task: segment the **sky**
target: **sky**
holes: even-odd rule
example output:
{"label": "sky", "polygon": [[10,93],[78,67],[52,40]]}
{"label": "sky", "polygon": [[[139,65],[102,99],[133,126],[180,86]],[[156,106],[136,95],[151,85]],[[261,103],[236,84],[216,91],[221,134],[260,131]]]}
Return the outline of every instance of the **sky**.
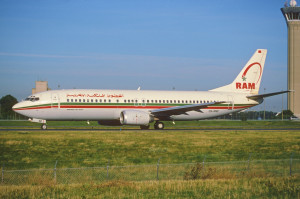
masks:
{"label": "sky", "polygon": [[[268,49],[268,53],[260,89],[260,93],[287,90],[287,30],[286,23],[280,9],[284,4],[285,0],[216,0],[212,1],[196,0],[113,0],[109,1],[99,0],[46,0],[42,1],[30,0],[0,0],[0,97],[10,94],[16,97],[19,101],[31,94],[31,89],[35,87],[35,81],[41,80],[46,81],[51,89],[136,89],[140,86],[142,90],[196,90],[203,91],[219,87],[231,83],[253,54],[257,48]],[[266,99],[266,110],[281,111],[282,107],[282,95]],[[264,110],[262,104],[250,110]],[[284,109],[286,109],[286,95],[284,95]]]}

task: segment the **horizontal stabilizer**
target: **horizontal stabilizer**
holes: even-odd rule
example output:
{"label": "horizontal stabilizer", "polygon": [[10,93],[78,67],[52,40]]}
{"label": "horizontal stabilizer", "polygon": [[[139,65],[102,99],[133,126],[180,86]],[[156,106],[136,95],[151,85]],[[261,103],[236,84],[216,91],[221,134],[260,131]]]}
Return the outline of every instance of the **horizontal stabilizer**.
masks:
{"label": "horizontal stabilizer", "polygon": [[283,91],[271,93],[256,95],[247,96],[248,99],[256,100],[261,99],[272,96],[281,94],[290,92],[294,92],[291,90],[287,90],[289,91]]}

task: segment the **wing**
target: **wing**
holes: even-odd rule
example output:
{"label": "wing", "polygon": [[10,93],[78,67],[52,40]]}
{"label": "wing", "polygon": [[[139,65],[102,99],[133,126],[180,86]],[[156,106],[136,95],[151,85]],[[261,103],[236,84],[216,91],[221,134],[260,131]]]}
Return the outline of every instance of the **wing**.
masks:
{"label": "wing", "polygon": [[180,106],[173,107],[167,108],[158,109],[152,110],[150,111],[152,115],[159,118],[162,117],[168,117],[172,115],[175,115],[186,114],[186,112],[190,111],[194,111],[203,112],[199,109],[202,109],[212,105],[218,104],[225,103],[224,101],[220,102],[213,102],[209,103],[195,104]]}
{"label": "wing", "polygon": [[292,90],[287,90],[289,91],[285,91],[270,93],[257,95],[247,96],[247,98],[254,100],[263,99],[263,98],[272,96],[281,94],[285,93],[292,92]]}

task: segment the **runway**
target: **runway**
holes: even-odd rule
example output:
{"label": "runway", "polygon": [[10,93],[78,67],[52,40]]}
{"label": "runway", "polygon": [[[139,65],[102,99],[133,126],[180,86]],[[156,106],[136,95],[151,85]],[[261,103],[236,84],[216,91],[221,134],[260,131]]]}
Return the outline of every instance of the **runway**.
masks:
{"label": "runway", "polygon": [[22,131],[32,132],[43,131],[41,132],[61,131],[87,131],[85,132],[92,131],[106,132],[109,131],[113,132],[122,131],[133,131],[150,132],[148,131],[158,132],[167,131],[165,132],[172,131],[300,131],[300,128],[290,128],[286,127],[278,128],[216,128],[213,127],[209,128],[187,128],[169,129],[157,130],[153,129],[143,130],[137,128],[137,129],[126,128],[114,129],[102,129],[94,128],[96,129],[91,128],[87,129],[73,128],[52,128],[45,130],[40,129],[38,128],[34,129],[30,128],[6,128],[0,129],[0,131],[17,131],[24,132]]}

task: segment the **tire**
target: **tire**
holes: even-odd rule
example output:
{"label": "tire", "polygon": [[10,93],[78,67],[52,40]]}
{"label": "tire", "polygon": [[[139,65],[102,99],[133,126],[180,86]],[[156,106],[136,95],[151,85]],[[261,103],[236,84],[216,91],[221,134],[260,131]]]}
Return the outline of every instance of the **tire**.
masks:
{"label": "tire", "polygon": [[156,122],[154,126],[154,127],[156,130],[160,130],[164,129],[164,123],[160,122]]}
{"label": "tire", "polygon": [[148,130],[150,127],[150,125],[142,125],[140,126],[141,130]]}
{"label": "tire", "polygon": [[47,125],[46,124],[42,124],[41,127],[42,130],[47,130]]}

